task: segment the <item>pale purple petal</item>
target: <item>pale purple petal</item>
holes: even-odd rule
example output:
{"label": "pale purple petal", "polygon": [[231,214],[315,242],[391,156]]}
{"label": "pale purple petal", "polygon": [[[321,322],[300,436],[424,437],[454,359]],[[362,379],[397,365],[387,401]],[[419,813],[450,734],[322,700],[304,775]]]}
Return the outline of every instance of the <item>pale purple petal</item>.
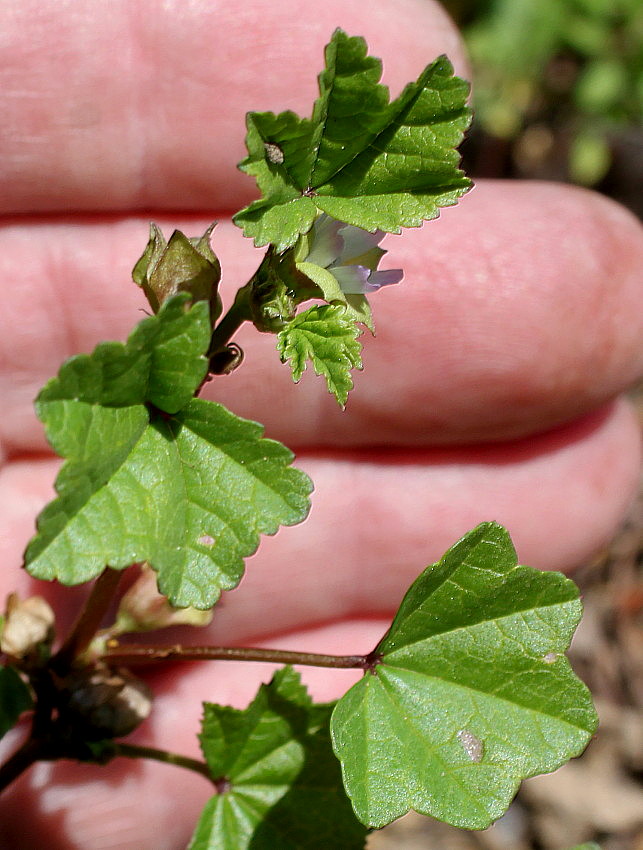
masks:
{"label": "pale purple petal", "polygon": [[376,270],[379,263],[382,258],[387,252],[379,247],[375,246],[359,255],[356,255],[349,258],[342,253],[340,259],[341,265],[359,265],[364,266],[372,270]]}
{"label": "pale purple petal", "polygon": [[354,266],[344,266],[332,267],[328,269],[338,282],[341,289],[345,294],[355,294],[367,292],[369,274],[371,274],[370,269],[363,266],[352,265]]}
{"label": "pale purple petal", "polygon": [[351,225],[343,225],[340,230],[339,234],[344,244],[340,256],[342,264],[350,264],[351,260],[360,256],[379,244],[386,233],[378,230],[373,233]]}
{"label": "pale purple petal", "polygon": [[311,234],[311,249],[305,261],[327,268],[340,257],[344,243],[339,231],[345,224],[323,213],[316,219]]}
{"label": "pale purple petal", "polygon": [[367,287],[365,291],[370,292],[375,291],[382,287],[397,283],[401,281],[403,277],[403,269],[391,269],[389,270],[375,271],[370,274],[367,281]]}

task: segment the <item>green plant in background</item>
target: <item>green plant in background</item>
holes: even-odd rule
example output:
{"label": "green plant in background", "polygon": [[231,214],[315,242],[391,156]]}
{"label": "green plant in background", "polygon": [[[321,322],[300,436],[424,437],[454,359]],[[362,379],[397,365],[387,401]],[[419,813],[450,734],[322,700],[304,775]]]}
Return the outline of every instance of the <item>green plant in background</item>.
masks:
{"label": "green plant in background", "polygon": [[552,176],[594,186],[607,174],[613,159],[614,147],[622,136],[641,127],[643,116],[643,7],[638,0],[443,0],[444,5],[464,26],[464,34],[475,71],[476,87],[474,94],[476,120],[481,130],[493,137],[513,141],[517,168],[528,176]]}
{"label": "green plant in background", "polygon": [[[55,644],[55,614],[40,597],[8,600],[0,643],[6,665],[0,668],[0,734],[28,717],[32,726],[24,744],[0,768],[0,787],[5,787],[38,760],[72,759],[103,764],[117,757],[154,759],[196,771],[212,792],[189,848],[362,848],[367,834],[413,809],[462,828],[483,829],[506,810],[522,778],[553,770],[583,750],[597,726],[589,693],[564,657],[582,610],[575,584],[562,575],[519,566],[508,532],[494,522],[483,523],[453,545],[440,561],[426,568],[409,588],[388,631],[367,655],[336,656],[271,649],[120,643],[121,636],[178,624],[207,625],[221,593],[237,586],[261,536],[306,519],[312,485],[285,446],[264,437],[262,427],[198,396],[205,383],[237,369],[243,356],[232,338],[244,322],[275,336],[277,353],[298,382],[309,361],[342,407],[352,386],[352,371],[361,368],[359,335],[374,326],[367,297],[383,286],[399,283],[402,271],[379,269],[382,236],[436,217],[441,207],[455,204],[472,184],[458,167],[457,147],[470,121],[467,83],[455,77],[445,56],[435,61],[393,101],[380,83],[381,63],[367,54],[365,42],[337,30],[330,41],[311,119],[290,113],[250,113],[243,170],[255,177],[263,196],[236,215],[235,222],[266,251],[256,272],[224,313],[218,290],[220,267],[208,238],[173,234],[168,242],[156,226],[132,274],[154,311],[134,328],[126,343],[107,342],[66,362],[39,394],[35,406],[53,448],[65,461],[56,481],[57,497],[42,511],[25,555],[25,568],[36,578],[72,585],[95,581],[73,628]],[[138,663],[216,659],[285,663],[244,710],[205,702],[200,742],[204,760],[122,741],[149,715],[154,699],[149,687],[129,670]],[[362,679],[334,704],[314,704],[291,664],[362,670]],[[112,624],[101,628],[127,568],[137,577],[120,602]]]}

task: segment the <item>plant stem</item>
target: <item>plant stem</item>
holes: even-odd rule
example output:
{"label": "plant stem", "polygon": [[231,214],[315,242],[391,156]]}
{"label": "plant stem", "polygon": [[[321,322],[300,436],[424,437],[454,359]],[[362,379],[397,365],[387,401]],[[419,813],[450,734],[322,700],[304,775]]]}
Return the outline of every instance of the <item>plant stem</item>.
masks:
{"label": "plant stem", "polygon": [[208,767],[206,763],[193,758],[181,755],[151,747],[124,743],[115,743],[111,751],[114,757],[139,758],[145,758],[176,766],[182,767],[198,773],[206,778],[211,782],[213,781]]}
{"label": "plant stem", "polygon": [[122,576],[122,571],[113,569],[108,566],[96,580],[90,594],[83,607],[69,634],[51,662],[53,667],[58,671],[65,671],[77,657],[81,655],[87,648],[98,630],[111,602]]}
{"label": "plant stem", "polygon": [[45,742],[30,737],[11,755],[5,763],[0,766],[0,792],[4,790],[8,786],[37,761],[42,760],[47,760],[54,757],[50,747]]}
{"label": "plant stem", "polygon": [[377,660],[372,653],[367,655],[340,656],[273,649],[238,647],[186,646],[176,645],[164,647],[143,645],[109,646],[103,656],[107,660],[127,664],[174,660],[192,661],[217,660],[253,661],[312,666],[342,669],[370,669]]}
{"label": "plant stem", "polygon": [[241,325],[246,321],[251,319],[251,314],[249,304],[249,297],[252,281],[238,290],[233,303],[230,308],[217,325],[214,330],[211,337],[208,353],[210,356],[224,348]]}

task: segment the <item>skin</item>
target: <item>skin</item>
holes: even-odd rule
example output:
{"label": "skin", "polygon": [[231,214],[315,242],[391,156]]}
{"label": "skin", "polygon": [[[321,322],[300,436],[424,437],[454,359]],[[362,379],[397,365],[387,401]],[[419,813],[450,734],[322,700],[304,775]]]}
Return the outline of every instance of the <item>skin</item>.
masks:
{"label": "skin", "polygon": [[[628,212],[592,193],[558,185],[480,182],[457,208],[445,210],[439,220],[387,240],[384,267],[404,267],[406,281],[372,298],[379,337],[365,340],[365,369],[343,415],[313,375],[294,388],[274,352],[274,341],[247,328],[238,335],[247,357],[239,372],[211,383],[206,394],[265,424],[268,435],[291,445],[316,484],[312,513],[306,524],[265,540],[240,589],[223,600],[206,635],[173,634],[171,640],[271,646],[341,654],[365,652],[375,646],[409,582],[470,527],[493,518],[509,527],[522,563],[569,571],[608,542],[632,498],[639,469],[639,434],[634,414],[619,395],[642,371],[640,304],[643,230]],[[0,261],[3,271],[0,317],[0,545],[3,567],[0,592],[42,593],[56,606],[61,630],[69,622],[84,591],[37,586],[19,567],[37,513],[50,497],[58,462],[50,457],[31,400],[64,359],[105,339],[124,339],[145,303],[128,276],[147,239],[148,220],[198,233],[214,218],[220,221],[212,242],[224,269],[224,300],[253,273],[261,256],[228,219],[253,197],[254,182],[234,169],[243,154],[243,114],[249,108],[310,112],[322,48],[337,25],[366,37],[373,55],[382,56],[393,95],[439,53],[447,52],[462,75],[468,72],[458,35],[438,5],[425,0],[371,0],[367,3],[249,0],[239,3],[80,0],[67,15],[54,0],[6,0],[0,7],[5,59],[0,70],[0,162]],[[60,850],[173,850],[184,846],[210,789],[200,776],[151,763],[120,761],[104,769],[66,764],[37,765],[0,800],[0,847]],[[244,706],[271,672],[267,665],[219,663],[170,668],[151,677],[159,708],[133,739],[195,756],[201,699]],[[335,698],[356,678],[352,671],[306,670],[304,676],[317,699]]]}

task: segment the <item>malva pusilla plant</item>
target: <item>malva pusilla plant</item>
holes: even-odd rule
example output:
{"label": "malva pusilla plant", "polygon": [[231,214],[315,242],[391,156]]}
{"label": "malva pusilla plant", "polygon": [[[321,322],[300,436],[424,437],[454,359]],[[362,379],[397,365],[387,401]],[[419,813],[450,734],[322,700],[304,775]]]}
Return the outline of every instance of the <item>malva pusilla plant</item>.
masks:
{"label": "malva pusilla plant", "polygon": [[[508,532],[491,520],[464,536],[412,583],[386,633],[368,654],[339,656],[271,649],[142,643],[134,635],[178,624],[200,627],[210,622],[221,594],[237,587],[261,536],[306,520],[313,485],[285,446],[263,436],[263,428],[198,395],[208,381],[232,380],[244,357],[234,335],[245,322],[276,338],[277,353],[298,383],[309,362],[342,407],[353,385],[351,371],[362,368],[360,334],[375,330],[368,297],[382,287],[400,283],[402,270],[381,268],[383,235],[433,219],[467,192],[472,184],[459,168],[458,146],[470,121],[467,83],[456,77],[446,56],[430,64],[394,101],[380,81],[381,62],[368,55],[365,40],[336,31],[327,47],[312,116],[250,112],[247,118],[247,155],[239,167],[256,180],[262,196],[235,215],[235,223],[265,251],[258,268],[225,311],[218,292],[220,265],[210,245],[211,227],[201,237],[165,236],[155,225],[132,275],[149,300],[150,314],[137,324],[126,343],[106,342],[67,361],[39,393],[35,405],[51,446],[64,461],[55,483],[57,497],[43,509],[23,559],[33,578],[69,585],[94,584],[69,633],[56,636],[54,613],[42,597],[9,597],[1,629],[0,733],[21,724],[24,740],[0,767],[0,787],[5,788],[38,761],[63,759],[101,764],[117,758],[151,758],[200,773],[212,792],[191,837],[190,849],[363,848],[370,830],[383,827],[411,809],[465,829],[483,829],[504,813],[523,778],[555,769],[584,750],[598,723],[589,693],[564,656],[582,612],[577,587],[565,575],[519,566]],[[146,665],[217,659],[251,660],[283,664],[245,710],[205,702],[200,737],[202,760],[126,741],[153,709],[153,694],[144,680]],[[335,704],[312,702],[293,664],[362,670],[363,676]],[[123,594],[120,581],[128,569],[132,578]]]}

